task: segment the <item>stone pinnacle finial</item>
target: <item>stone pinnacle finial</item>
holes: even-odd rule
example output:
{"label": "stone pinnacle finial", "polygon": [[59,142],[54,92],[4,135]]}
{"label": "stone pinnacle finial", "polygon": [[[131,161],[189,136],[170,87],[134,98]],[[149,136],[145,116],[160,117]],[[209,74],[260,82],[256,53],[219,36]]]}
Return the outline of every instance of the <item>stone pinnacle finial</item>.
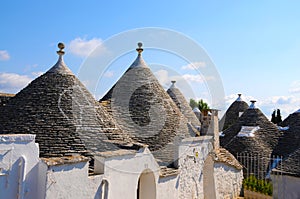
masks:
{"label": "stone pinnacle finial", "polygon": [[174,80],[172,80],[171,83],[174,84],[177,82]]}
{"label": "stone pinnacle finial", "polygon": [[256,100],[251,100],[250,103],[251,101],[251,105],[248,107],[251,109],[255,109],[256,108],[255,104]]}
{"label": "stone pinnacle finial", "polygon": [[241,96],[243,94],[238,94],[238,99],[237,97],[236,101],[242,101]]}
{"label": "stone pinnacle finial", "polygon": [[140,55],[143,51],[142,45],[143,46],[142,42],[138,42],[137,46],[138,44],[138,48],[136,48],[136,50]]}
{"label": "stone pinnacle finial", "polygon": [[65,46],[64,44],[60,42],[59,44],[58,42],[58,48],[61,50],[57,51],[58,56],[59,55],[64,55],[65,52],[62,50],[66,47]]}

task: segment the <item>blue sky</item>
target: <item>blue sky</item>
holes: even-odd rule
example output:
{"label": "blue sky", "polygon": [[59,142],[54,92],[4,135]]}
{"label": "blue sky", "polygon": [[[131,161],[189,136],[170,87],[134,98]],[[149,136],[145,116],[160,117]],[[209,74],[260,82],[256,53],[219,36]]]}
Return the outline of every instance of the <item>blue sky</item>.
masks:
{"label": "blue sky", "polygon": [[[51,67],[57,60],[56,50],[58,41],[63,41],[67,46],[66,50],[65,61],[75,74],[79,71],[80,67],[87,56],[87,51],[98,45],[103,43],[112,36],[128,30],[147,27],[156,27],[170,29],[181,33],[192,39],[205,49],[213,62],[222,79],[227,104],[231,103],[236,97],[236,93],[243,93],[245,100],[256,99],[259,106],[268,117],[274,108],[280,108],[284,116],[300,108],[300,64],[299,60],[300,50],[300,1],[201,1],[88,1],[84,2],[64,1],[1,1],[0,6],[1,27],[0,36],[0,92],[17,92],[30,81]],[[193,78],[198,74],[182,69],[189,64],[180,59],[165,53],[149,52],[144,51],[144,59],[149,63],[157,63],[174,67],[176,71],[180,71],[180,75],[190,75],[186,80],[192,90],[200,87],[202,91],[196,92],[195,97],[209,99],[205,94],[205,87],[204,83]],[[120,57],[107,72],[102,80],[102,90],[109,88],[127,68],[135,58],[136,54],[132,52]],[[164,82],[170,74],[166,74],[153,66],[154,73]],[[101,96],[103,92],[99,87],[95,94],[96,97]],[[121,64],[124,68],[117,70]],[[133,50],[137,46],[133,43]]]}

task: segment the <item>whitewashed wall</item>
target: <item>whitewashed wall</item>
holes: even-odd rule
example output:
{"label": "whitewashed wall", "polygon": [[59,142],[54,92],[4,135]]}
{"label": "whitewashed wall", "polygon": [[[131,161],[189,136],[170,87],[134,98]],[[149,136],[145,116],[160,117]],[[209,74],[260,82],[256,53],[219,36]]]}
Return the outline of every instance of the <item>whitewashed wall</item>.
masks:
{"label": "whitewashed wall", "polygon": [[103,176],[104,175],[88,176],[88,162],[79,162],[79,163],[59,165],[57,166],[50,166],[47,171],[46,190],[45,198],[51,199],[56,198],[56,199],[61,198],[61,199],[76,198],[94,199],[100,194],[98,190],[102,180]]}
{"label": "whitewashed wall", "polygon": [[242,170],[238,170],[231,166],[221,163],[215,163],[214,166],[215,184],[216,190],[216,194],[217,198],[221,199],[226,198],[235,198],[240,195],[240,193],[242,186],[243,175]]}
{"label": "whitewashed wall", "polygon": [[104,174],[104,178],[108,180],[109,186],[109,190],[108,192],[109,198],[120,198],[121,195],[125,199],[137,198],[137,192],[138,182],[139,178],[143,171],[152,171],[155,179],[156,189],[156,197],[157,195],[157,187],[159,175],[159,167],[156,161],[153,156],[147,148],[145,148],[140,150],[138,153],[134,154],[115,157],[105,159]]}
{"label": "whitewashed wall", "polygon": [[202,136],[200,137],[184,139],[179,147],[179,168],[180,172],[179,187],[179,199],[194,198],[204,198],[203,187],[203,171],[204,161],[206,160],[207,156],[212,149],[212,136]]}
{"label": "whitewashed wall", "polygon": [[28,135],[12,134],[10,135],[0,135],[0,198],[37,198],[39,189],[37,182],[38,182],[38,173],[39,151],[38,146],[35,142],[35,135]]}
{"label": "whitewashed wall", "polygon": [[164,177],[159,179],[158,188],[158,192],[157,199],[169,199],[173,198],[175,199],[179,198],[179,177],[178,175],[176,176],[172,176]]}
{"label": "whitewashed wall", "polygon": [[[159,177],[159,166],[148,148],[142,148],[137,152],[115,154],[111,156],[102,156],[96,157],[96,161],[101,162],[98,175],[88,176],[88,162],[81,162],[52,166],[47,165],[39,159],[39,152],[38,145],[34,142],[35,135],[0,135],[0,198],[35,198],[76,198],[95,199],[103,197],[103,188],[100,184],[106,180],[107,198],[111,199],[118,198],[131,199],[137,198],[138,181],[141,176],[146,176],[144,182],[143,187],[153,187],[144,191],[147,199],[155,198],[160,199],[178,198],[182,199],[191,198],[204,198],[203,181],[204,177],[203,168],[209,154],[213,149],[211,136],[203,136],[195,138],[190,138],[183,140],[179,147],[178,156],[179,176]],[[242,179],[241,172],[222,164],[216,163],[214,167],[215,185],[217,189],[217,198],[221,198],[229,193],[234,193],[233,195],[237,196],[240,190],[239,183]],[[293,179],[295,184],[300,185],[299,181]],[[142,174],[146,172],[151,172],[146,175]]]}
{"label": "whitewashed wall", "polygon": [[300,196],[300,178],[286,175],[273,175],[271,176],[273,183],[273,198],[279,198],[292,199],[299,198]]}

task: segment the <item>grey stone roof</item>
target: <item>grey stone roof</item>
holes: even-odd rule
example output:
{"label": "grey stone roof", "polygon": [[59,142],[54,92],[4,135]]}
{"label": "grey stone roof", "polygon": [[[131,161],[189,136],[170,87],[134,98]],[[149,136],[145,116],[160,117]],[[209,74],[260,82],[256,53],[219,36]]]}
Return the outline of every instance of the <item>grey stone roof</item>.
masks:
{"label": "grey stone roof", "polygon": [[[268,170],[267,169],[270,165],[270,161],[266,161],[268,157],[272,156],[273,149],[277,146],[279,138],[282,136],[282,132],[279,131],[276,125],[269,121],[266,117],[260,110],[256,108],[252,109],[248,108],[243,114],[240,118],[238,118],[237,122],[224,131],[223,130],[224,137],[220,137],[221,146],[228,150],[232,154],[237,157],[238,152],[240,154],[247,154],[260,155],[262,158],[252,161],[252,167],[246,172],[253,173],[258,177],[261,177],[261,174],[257,173],[258,168],[264,168],[264,175],[266,175]],[[241,129],[242,126],[252,126],[254,127],[259,126],[260,128],[254,133],[254,137],[238,137],[237,135]]]}
{"label": "grey stone roof", "polygon": [[300,148],[299,148],[291,154],[278,165],[275,170],[276,171],[282,172],[283,175],[288,175],[296,177],[300,177]]}
{"label": "grey stone roof", "polygon": [[280,123],[280,126],[284,127],[285,126],[289,126],[300,127],[300,112],[297,111],[291,114]]}
{"label": "grey stone roof", "polygon": [[[223,134],[226,136],[220,137],[221,145],[222,146],[233,154],[240,153],[259,153],[263,152],[269,155],[277,145],[279,139],[282,134],[278,129],[276,125],[269,121],[266,117],[259,109],[255,108],[256,109],[247,109],[240,118],[238,118],[237,122],[223,132]],[[257,126],[261,127],[255,133],[255,137],[237,137],[237,135],[241,129],[242,126],[253,126],[253,127]]]}
{"label": "grey stone roof", "polygon": [[161,178],[173,176],[177,176],[179,174],[179,170],[174,168],[164,167],[166,166],[162,166],[161,165],[159,174],[160,178]]}
{"label": "grey stone roof", "polygon": [[288,116],[284,121],[279,124],[280,126],[284,127],[288,126],[290,128],[287,130],[283,131],[283,135],[280,138],[278,144],[274,149],[273,151],[273,155],[283,157],[284,160],[273,170],[281,172],[285,175],[288,175],[298,177],[300,177],[300,112],[296,111]]}
{"label": "grey stone roof", "polygon": [[70,156],[57,157],[45,158],[41,158],[42,161],[48,165],[46,166],[55,166],[68,164],[72,164],[81,162],[85,162],[89,161],[89,158],[83,156],[77,155],[74,155]]}
{"label": "grey stone roof", "polygon": [[230,166],[232,166],[239,170],[241,170],[243,168],[242,166],[237,160],[234,156],[225,149],[224,148],[220,148],[216,150],[211,154],[213,157],[215,162],[218,162],[226,164]]}
{"label": "grey stone roof", "polygon": [[[106,104],[109,111],[117,123],[127,132],[129,132],[133,140],[144,144],[148,145],[150,150],[155,154],[160,155],[159,159],[163,162],[170,162],[174,161],[174,148],[170,143],[174,142],[175,138],[182,138],[196,135],[196,130],[190,125],[188,121],[181,113],[174,102],[160,84],[144,61],[140,51],[139,54],[134,62],[116,83],[100,101],[102,104]],[[161,150],[167,147],[165,146],[170,146],[165,150]],[[157,153],[154,151],[160,151]]]}
{"label": "grey stone roof", "polygon": [[10,133],[14,134],[21,133],[25,133],[36,134],[36,141],[40,147],[40,157],[46,157],[63,156],[75,153],[88,156],[98,151],[117,150],[121,147],[129,147],[132,141],[127,134],[123,132],[101,105],[97,102],[85,87],[68,68],[64,63],[61,54],[58,62],[47,72],[31,82],[28,86],[23,89],[4,106],[0,107],[0,134]]}
{"label": "grey stone roof", "polygon": [[225,130],[235,123],[238,120],[240,112],[245,112],[248,108],[249,107],[247,103],[241,99],[240,93],[239,96],[229,107],[222,118],[219,123],[220,129],[220,130],[224,131]]}
{"label": "grey stone roof", "polygon": [[8,101],[10,99],[15,96],[15,94],[1,93],[0,94],[0,106],[1,106],[5,105]]}
{"label": "grey stone roof", "polygon": [[284,131],[282,136],[279,140],[278,144],[275,148],[273,152],[274,155],[277,155],[282,156],[286,158],[287,157],[292,153],[299,149],[300,147],[300,113],[296,112],[291,114],[279,125],[284,127],[289,125],[289,129]]}
{"label": "grey stone roof", "polygon": [[166,91],[175,103],[181,112],[188,120],[190,122],[195,126],[200,127],[201,125],[200,121],[198,119],[192,109],[189,105],[184,96],[179,89],[175,86],[175,82],[173,80],[171,87]]}

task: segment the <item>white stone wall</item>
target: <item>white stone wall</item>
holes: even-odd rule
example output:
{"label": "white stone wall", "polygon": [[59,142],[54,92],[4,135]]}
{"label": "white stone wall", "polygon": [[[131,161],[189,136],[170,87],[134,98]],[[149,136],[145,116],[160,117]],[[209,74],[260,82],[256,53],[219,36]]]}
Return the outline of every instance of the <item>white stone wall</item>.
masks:
{"label": "white stone wall", "polygon": [[164,177],[159,179],[157,193],[158,191],[157,199],[175,199],[179,198],[179,177],[178,175],[176,176],[172,176]]}
{"label": "white stone wall", "polygon": [[46,191],[45,198],[51,199],[53,198],[60,199],[76,198],[95,199],[99,191],[98,189],[102,181],[103,175],[89,176],[88,178],[88,162],[81,162],[73,164],[67,164],[56,166],[50,166],[47,171]]}
{"label": "white stone wall", "polygon": [[40,190],[37,183],[38,179],[38,173],[39,151],[38,146],[35,142],[35,135],[12,134],[10,135],[0,135],[0,198],[38,198],[39,190]]}
{"label": "white stone wall", "polygon": [[[137,192],[139,179],[143,179],[143,187],[149,188],[142,191],[148,196],[142,197],[162,199],[177,198],[183,199],[190,198],[204,198],[203,181],[204,177],[203,169],[205,160],[207,160],[208,155],[213,149],[211,136],[203,136],[195,138],[184,139],[179,147],[178,156],[179,175],[164,177],[159,178],[159,166],[148,148],[143,148],[136,152],[115,154],[111,156],[103,156],[95,161],[102,161],[103,167],[98,170],[103,172],[98,175],[88,176],[88,162],[81,162],[52,166],[45,165],[47,164],[39,160],[39,150],[37,145],[34,140],[34,135],[0,135],[0,198],[35,198],[77,198],[94,199],[101,198],[103,188],[101,182],[107,181],[107,198],[122,198],[127,199],[137,198]],[[215,163],[214,170],[215,185],[217,189],[217,198],[223,198],[230,193],[232,197],[238,196],[242,179],[242,172],[224,164]]]}
{"label": "white stone wall", "polygon": [[271,178],[272,178],[273,186],[273,198],[277,199],[279,198],[292,199],[299,198],[300,196],[300,178],[286,175],[272,175]]}
{"label": "white stone wall", "polygon": [[212,149],[213,148],[212,143],[212,136],[203,136],[195,138],[190,138],[183,140],[179,148],[179,162],[178,160],[180,173],[179,186],[179,199],[194,198],[204,198],[203,189],[203,171],[204,161],[206,160],[207,156]]}
{"label": "white stone wall", "polygon": [[242,170],[238,170],[231,166],[221,163],[215,163],[214,166],[215,184],[216,190],[216,194],[217,198],[221,199],[226,198],[235,198],[239,196],[242,185],[243,175]]}
{"label": "white stone wall", "polygon": [[105,159],[104,172],[104,176],[107,180],[109,184],[109,190],[108,192],[109,198],[120,198],[120,196],[125,199],[137,198],[137,192],[138,182],[139,178],[144,171],[151,172],[154,176],[154,180],[156,192],[155,194],[157,197],[157,192],[158,188],[157,187],[159,175],[159,167],[156,161],[153,156],[147,148],[141,149],[138,153],[134,154],[115,157]]}

